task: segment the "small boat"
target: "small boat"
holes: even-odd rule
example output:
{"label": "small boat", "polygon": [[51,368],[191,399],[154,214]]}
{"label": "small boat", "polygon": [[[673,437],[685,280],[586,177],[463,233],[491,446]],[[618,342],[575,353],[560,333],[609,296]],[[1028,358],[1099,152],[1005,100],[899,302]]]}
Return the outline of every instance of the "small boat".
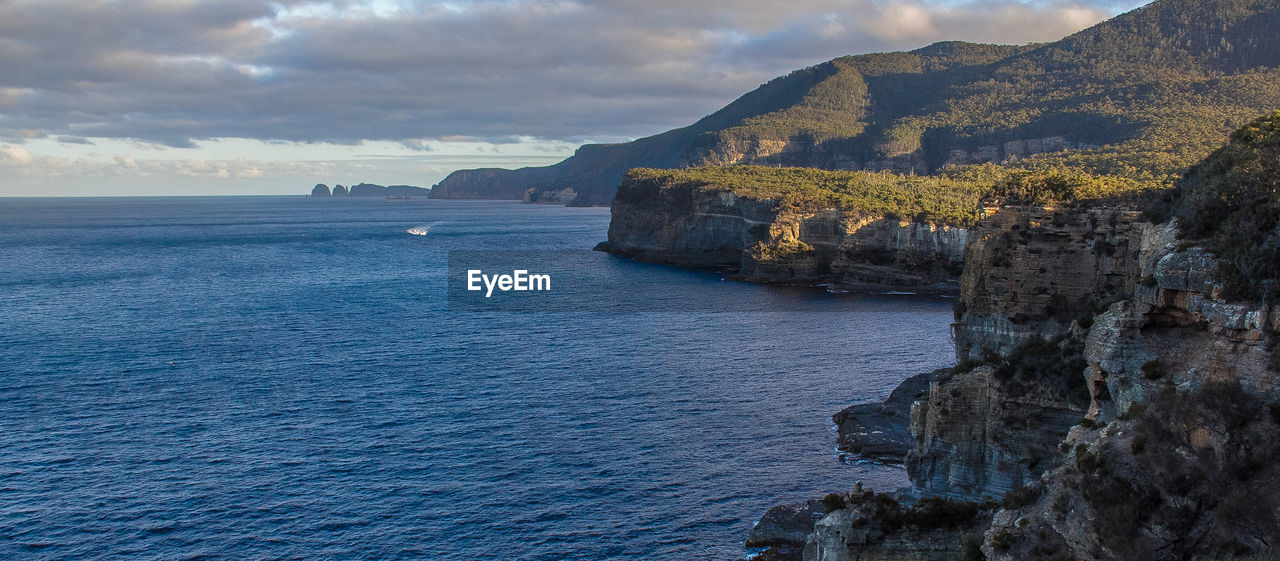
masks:
{"label": "small boat", "polygon": [[425,226],[416,226],[405,231],[411,234],[420,236],[424,236],[428,234],[428,228]]}

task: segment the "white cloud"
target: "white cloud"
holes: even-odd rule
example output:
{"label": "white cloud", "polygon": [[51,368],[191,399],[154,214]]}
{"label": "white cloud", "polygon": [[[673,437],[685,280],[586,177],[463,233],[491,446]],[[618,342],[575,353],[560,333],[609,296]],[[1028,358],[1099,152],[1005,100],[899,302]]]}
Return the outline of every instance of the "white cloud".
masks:
{"label": "white cloud", "polygon": [[0,148],[0,166],[7,167],[24,167],[33,164],[33,155],[26,149],[19,146],[6,145]]}
{"label": "white cloud", "polygon": [[482,0],[439,2],[260,0],[114,3],[102,0],[19,0],[0,4],[0,67],[7,68],[0,87],[0,136],[17,141],[25,131],[46,135],[140,139],[172,146],[191,146],[195,140],[230,137],[354,143],[363,140],[437,139],[453,136],[488,139],[523,136],[579,142],[585,139],[620,140],[686,124],[775,76],[840,55],[916,47],[942,39],[1017,42],[1055,39],[1106,17],[1109,0],[1020,2],[1012,0],[979,0],[958,5],[934,0],[744,0],[731,6],[706,0]]}
{"label": "white cloud", "polygon": [[127,188],[131,181],[154,181],[151,193],[176,176],[220,186],[236,180],[293,190],[300,181],[343,183],[365,181],[431,184],[456,167],[546,165],[585,141],[619,141],[686,125],[773,77],[841,55],[913,48],[941,39],[1018,43],[1056,39],[1102,19],[1131,0],[797,0],[744,0],[728,5],[716,0],[458,0],[452,2],[373,0],[185,0],[181,2],[116,2],[105,0],[0,0],[0,143],[0,167],[25,179],[17,188],[53,178],[95,178]]}

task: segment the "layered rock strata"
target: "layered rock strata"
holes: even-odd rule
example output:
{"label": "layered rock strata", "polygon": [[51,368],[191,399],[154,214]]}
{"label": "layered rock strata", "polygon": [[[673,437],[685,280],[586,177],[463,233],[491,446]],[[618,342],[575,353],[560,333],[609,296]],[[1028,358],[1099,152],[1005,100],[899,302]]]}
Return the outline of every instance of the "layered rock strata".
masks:
{"label": "layered rock strata", "polygon": [[[1212,559],[1270,551],[1280,536],[1280,447],[1280,376],[1275,351],[1280,330],[1280,306],[1224,302],[1215,275],[1218,260],[1209,252],[1177,240],[1174,223],[1151,224],[1138,212],[1122,208],[1008,207],[991,213],[970,230],[954,330],[959,367],[930,375],[928,391],[910,405],[909,424],[912,441],[905,461],[913,486],[906,497],[944,497],[961,501],[1003,500],[977,534],[930,534],[908,524],[877,536],[875,549],[854,521],[867,517],[856,507],[836,508],[817,522],[805,542],[804,560],[974,558],[999,560],[1048,559]],[[836,414],[842,425],[869,427],[868,418],[900,416],[901,405],[856,406]],[[852,449],[862,437],[857,430],[841,430],[842,445]],[[900,395],[921,395],[918,387],[906,386]]]}
{"label": "layered rock strata", "polygon": [[614,201],[608,239],[596,249],[641,260],[680,265],[729,269],[742,279],[772,282],[831,282],[856,285],[904,286],[954,288],[961,267],[968,230],[943,224],[915,222],[883,217],[869,217],[834,208],[783,208],[776,200],[742,197],[730,192],[705,189],[695,184],[668,184],[656,178],[627,179]]}

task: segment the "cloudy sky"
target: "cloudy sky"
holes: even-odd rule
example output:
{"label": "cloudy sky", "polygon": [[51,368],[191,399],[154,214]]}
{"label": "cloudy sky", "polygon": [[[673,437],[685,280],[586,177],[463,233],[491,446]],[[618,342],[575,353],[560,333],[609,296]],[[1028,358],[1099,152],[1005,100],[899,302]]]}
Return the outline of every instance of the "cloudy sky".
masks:
{"label": "cloudy sky", "polygon": [[686,125],[775,76],[842,55],[914,48],[944,39],[1012,43],[1053,40],[1145,3],[1137,0],[519,0],[362,0],[321,2],[309,0],[0,0],[0,196],[301,193],[315,183],[404,183],[431,186],[454,168],[541,165],[561,160],[583,142],[618,142]]}

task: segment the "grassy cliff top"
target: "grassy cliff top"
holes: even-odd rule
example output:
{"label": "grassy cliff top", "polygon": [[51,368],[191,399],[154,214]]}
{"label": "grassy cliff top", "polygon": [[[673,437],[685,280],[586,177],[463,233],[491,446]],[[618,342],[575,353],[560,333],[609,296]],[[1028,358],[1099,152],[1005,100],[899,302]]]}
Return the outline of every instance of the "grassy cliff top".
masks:
{"label": "grassy cliff top", "polygon": [[872,216],[883,216],[960,225],[970,224],[977,220],[981,197],[987,189],[978,183],[941,177],[915,177],[884,173],[853,171],[830,171],[796,167],[779,168],[755,166],[689,168],[676,170],[634,169],[628,173],[627,179],[658,179],[674,185],[694,183],[704,190],[728,191],[743,197],[777,200],[783,209],[806,210],[837,208]]}
{"label": "grassy cliff top", "polygon": [[1081,171],[1055,167],[1021,168],[982,165],[949,168],[937,176],[911,176],[880,172],[819,170],[811,168],[746,166],[704,167],[669,170],[639,168],[628,171],[627,180],[658,180],[669,186],[692,184],[703,190],[726,191],[742,197],[777,200],[782,209],[805,211],[836,208],[870,217],[887,217],[967,227],[978,220],[981,207],[988,204],[1047,204],[1093,202],[1118,202],[1168,188],[1168,180],[1157,178],[1138,179],[1092,174]]}

